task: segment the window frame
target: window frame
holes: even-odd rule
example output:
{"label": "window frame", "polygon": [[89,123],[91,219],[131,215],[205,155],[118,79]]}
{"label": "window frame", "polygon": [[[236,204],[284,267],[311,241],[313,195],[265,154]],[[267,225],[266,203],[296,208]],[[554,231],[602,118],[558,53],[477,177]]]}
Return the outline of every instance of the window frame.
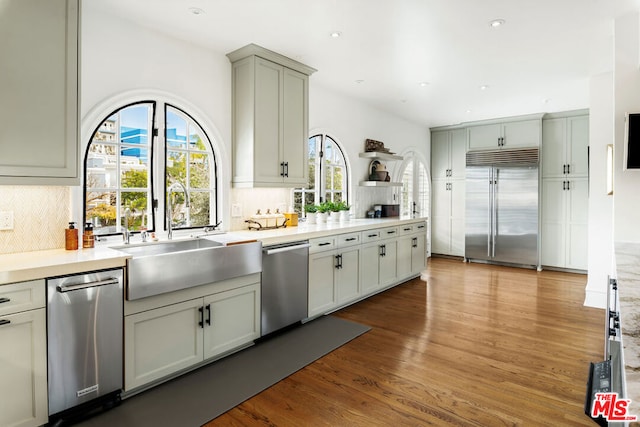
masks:
{"label": "window frame", "polygon": [[[410,214],[411,218],[426,217],[430,216],[431,200],[431,187],[430,172],[427,164],[419,153],[415,151],[407,151],[403,156],[403,160],[398,173],[398,181],[403,183],[400,198],[400,204],[401,214],[406,214],[402,211],[405,206],[404,196],[408,192],[405,188],[405,182],[404,178],[405,172],[410,165],[412,169],[412,177],[411,188],[412,192],[411,199],[415,203],[418,198],[423,206],[418,211],[412,206]],[[425,194],[420,198],[420,175],[421,167],[424,171],[425,176],[424,183],[425,188],[424,190]]]}

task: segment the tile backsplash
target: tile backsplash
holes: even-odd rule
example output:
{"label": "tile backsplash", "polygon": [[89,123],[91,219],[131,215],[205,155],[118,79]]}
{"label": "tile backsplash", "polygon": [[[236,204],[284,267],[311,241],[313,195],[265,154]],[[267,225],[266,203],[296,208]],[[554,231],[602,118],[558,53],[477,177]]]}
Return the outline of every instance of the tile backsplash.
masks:
{"label": "tile backsplash", "polygon": [[0,211],[8,211],[13,212],[14,224],[13,230],[6,230],[0,231],[0,253],[11,253],[64,248],[64,229],[68,227],[71,215],[70,206],[70,188],[53,186],[0,186]]}

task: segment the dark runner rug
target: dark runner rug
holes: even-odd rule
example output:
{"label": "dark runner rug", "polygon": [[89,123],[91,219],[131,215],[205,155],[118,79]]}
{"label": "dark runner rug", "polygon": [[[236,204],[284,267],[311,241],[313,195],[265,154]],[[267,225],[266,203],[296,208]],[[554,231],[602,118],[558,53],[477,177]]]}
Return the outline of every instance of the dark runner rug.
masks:
{"label": "dark runner rug", "polygon": [[369,330],[368,326],[330,316],[324,316],[260,342],[251,347],[122,401],[121,405],[77,424],[84,427],[201,426],[253,396]]}

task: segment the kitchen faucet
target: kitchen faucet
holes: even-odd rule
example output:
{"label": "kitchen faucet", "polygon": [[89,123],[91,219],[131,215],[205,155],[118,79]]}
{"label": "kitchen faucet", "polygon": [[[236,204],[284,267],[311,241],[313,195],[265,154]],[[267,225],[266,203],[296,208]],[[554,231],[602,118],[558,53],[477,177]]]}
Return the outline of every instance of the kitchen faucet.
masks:
{"label": "kitchen faucet", "polygon": [[131,210],[127,207],[124,212],[124,227],[123,231],[122,231],[124,244],[129,244],[130,242],[130,233],[128,225],[129,219],[129,215],[131,214]]}
{"label": "kitchen faucet", "polygon": [[188,210],[190,206],[190,201],[188,192],[186,188],[183,184],[176,180],[167,190],[167,200],[166,213],[167,219],[168,239],[171,240],[172,238],[172,219],[173,207],[171,201],[171,194],[176,187],[184,192],[185,198],[185,207],[187,210],[186,220],[187,222],[187,226],[189,226],[189,215]]}

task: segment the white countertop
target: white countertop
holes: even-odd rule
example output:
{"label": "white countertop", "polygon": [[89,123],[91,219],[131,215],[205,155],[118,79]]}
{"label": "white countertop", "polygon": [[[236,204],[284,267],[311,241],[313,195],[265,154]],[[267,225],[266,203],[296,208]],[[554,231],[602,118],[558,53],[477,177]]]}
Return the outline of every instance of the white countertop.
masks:
{"label": "white countertop", "polygon": [[[113,244],[98,245],[94,248],[69,251],[60,249],[0,255],[0,285],[11,283],[85,272],[95,270],[126,266],[126,259],[131,256],[108,246],[117,246]],[[340,233],[361,231],[377,228],[425,221],[426,218],[407,219],[391,218],[382,219],[353,219],[347,222],[333,222],[311,225],[301,222],[298,226],[261,231],[243,230],[208,236],[209,239],[230,243],[254,240],[260,241],[265,245],[269,245],[320,237]],[[189,238],[189,234],[185,234],[181,238]],[[132,244],[136,243],[134,238]]]}
{"label": "white countertop", "polygon": [[622,328],[622,341],[624,349],[625,375],[626,380],[627,398],[631,400],[629,413],[640,417],[640,243],[615,242],[616,271],[618,286],[618,293],[620,304],[620,320]]}

